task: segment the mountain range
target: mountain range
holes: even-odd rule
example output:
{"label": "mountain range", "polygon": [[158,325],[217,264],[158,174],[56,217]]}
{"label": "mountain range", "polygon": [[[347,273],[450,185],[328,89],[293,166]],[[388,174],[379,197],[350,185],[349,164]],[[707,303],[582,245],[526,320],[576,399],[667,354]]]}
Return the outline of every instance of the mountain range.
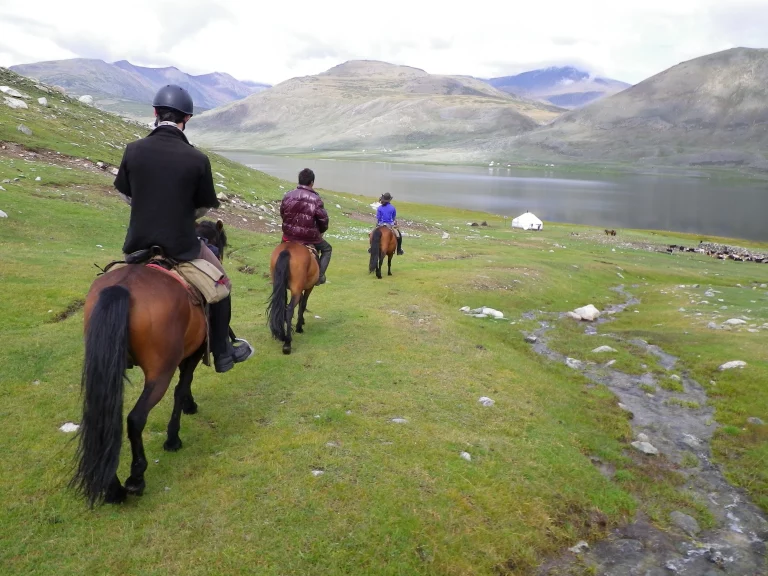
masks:
{"label": "mountain range", "polygon": [[471,77],[433,75],[419,69],[380,61],[348,61],[317,75],[295,78],[279,84],[270,89],[204,113],[187,127],[191,135],[207,145],[225,148],[244,148],[290,152],[332,152],[385,153],[407,149],[429,149],[437,147],[467,148],[486,140],[530,131],[562,114],[564,110],[548,103],[526,99],[501,91],[482,81]]}
{"label": "mountain range", "polygon": [[188,76],[174,68],[146,69],[122,61],[112,64],[91,60],[62,61],[52,68],[59,71],[51,76],[50,62],[13,68],[36,78],[46,69],[46,82],[63,86],[74,93],[102,94],[102,104],[110,98],[124,106],[126,102],[141,102],[144,111],[158,82],[194,80],[201,87],[198,100],[211,106],[228,98],[226,102],[201,114],[186,128],[197,143],[218,148],[418,161],[537,164],[546,163],[591,165],[710,166],[768,172],[768,51],[763,49],[735,48],[682,62],[633,86],[568,67],[546,69],[486,80],[465,76],[434,75],[420,69],[375,61],[347,61],[320,74],[290,79],[273,87],[250,85],[223,74]]}
{"label": "mountain range", "polygon": [[553,67],[525,72],[517,75],[492,78],[487,80],[489,84],[503,91],[515,94],[524,97],[544,100],[559,107],[568,108],[578,108],[597,100],[612,95],[631,86],[627,83],[612,79],[594,76],[588,72],[569,66],[564,67]]}
{"label": "mountain range", "polygon": [[513,135],[496,141],[489,146],[509,157],[550,158],[580,163],[609,161],[663,165],[740,167],[768,171],[765,151],[768,147],[768,49],[735,48],[683,62],[619,93],[580,109],[567,112],[550,124],[524,135]]}
{"label": "mountain range", "polygon": [[151,115],[150,104],[157,89],[168,83],[178,84],[186,88],[192,96],[197,110],[202,111],[211,109],[269,88],[267,84],[238,80],[226,73],[217,72],[201,75],[190,75],[174,67],[154,68],[136,66],[125,60],[109,63],[102,60],[78,58],[12,66],[11,70],[46,83],[64,88],[67,93],[77,96],[89,94],[94,97],[97,106],[116,112],[121,112],[131,115]]}

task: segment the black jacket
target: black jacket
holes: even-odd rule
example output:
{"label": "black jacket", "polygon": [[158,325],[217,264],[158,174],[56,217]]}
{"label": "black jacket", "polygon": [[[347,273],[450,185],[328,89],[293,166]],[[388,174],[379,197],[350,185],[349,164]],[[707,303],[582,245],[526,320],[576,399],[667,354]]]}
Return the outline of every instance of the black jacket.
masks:
{"label": "black jacket", "polygon": [[193,147],[188,141],[182,131],[173,126],[159,126],[146,137],[127,145],[114,185],[119,192],[131,198],[131,215],[123,251],[129,253],[156,245],[161,246],[167,255],[178,260],[187,261],[199,257],[200,243],[195,231],[195,211],[199,208],[217,208],[219,204],[214,188],[210,162],[207,156]]}

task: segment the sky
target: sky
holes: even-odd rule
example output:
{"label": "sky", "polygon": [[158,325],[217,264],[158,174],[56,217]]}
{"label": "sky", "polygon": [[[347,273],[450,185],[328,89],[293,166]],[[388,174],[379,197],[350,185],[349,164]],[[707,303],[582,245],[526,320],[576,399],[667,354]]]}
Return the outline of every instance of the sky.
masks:
{"label": "sky", "polygon": [[768,48],[768,0],[575,0],[458,2],[454,0],[390,0],[374,3],[343,0],[191,0],[169,2],[164,0],[38,0],[31,2],[0,0],[0,66],[77,57],[96,58],[111,62],[124,59],[143,66],[176,66],[187,73],[227,72],[240,79],[276,84],[293,77],[318,73],[350,59],[372,59],[413,66],[437,74],[469,75],[484,78],[513,74],[546,66],[575,65],[598,75],[636,83],[682,61],[737,46]]}

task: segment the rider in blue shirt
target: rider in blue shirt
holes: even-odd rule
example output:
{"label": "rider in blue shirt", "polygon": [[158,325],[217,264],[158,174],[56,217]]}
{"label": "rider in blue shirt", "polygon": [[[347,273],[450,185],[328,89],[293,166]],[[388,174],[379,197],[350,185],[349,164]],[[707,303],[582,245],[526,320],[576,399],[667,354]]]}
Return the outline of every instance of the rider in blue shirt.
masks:
{"label": "rider in blue shirt", "polygon": [[376,215],[377,221],[377,226],[385,225],[392,229],[395,234],[397,241],[397,255],[403,255],[402,246],[402,236],[397,226],[396,213],[396,209],[391,203],[392,197],[390,193],[385,193],[380,197],[379,202],[382,204],[378,207]]}

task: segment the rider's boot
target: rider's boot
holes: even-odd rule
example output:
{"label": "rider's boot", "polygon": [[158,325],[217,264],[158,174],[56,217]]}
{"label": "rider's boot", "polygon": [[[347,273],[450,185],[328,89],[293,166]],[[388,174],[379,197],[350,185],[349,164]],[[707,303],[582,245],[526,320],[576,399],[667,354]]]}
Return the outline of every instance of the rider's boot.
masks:
{"label": "rider's boot", "polygon": [[245,344],[235,347],[230,340],[229,329],[229,324],[231,316],[231,296],[209,306],[210,314],[211,350],[213,354],[215,371],[221,373],[228,371],[237,363],[247,360],[253,352],[249,345]]}
{"label": "rider's boot", "polygon": [[399,255],[403,255],[404,253],[402,249],[402,237],[401,235],[397,235],[397,254]]}

